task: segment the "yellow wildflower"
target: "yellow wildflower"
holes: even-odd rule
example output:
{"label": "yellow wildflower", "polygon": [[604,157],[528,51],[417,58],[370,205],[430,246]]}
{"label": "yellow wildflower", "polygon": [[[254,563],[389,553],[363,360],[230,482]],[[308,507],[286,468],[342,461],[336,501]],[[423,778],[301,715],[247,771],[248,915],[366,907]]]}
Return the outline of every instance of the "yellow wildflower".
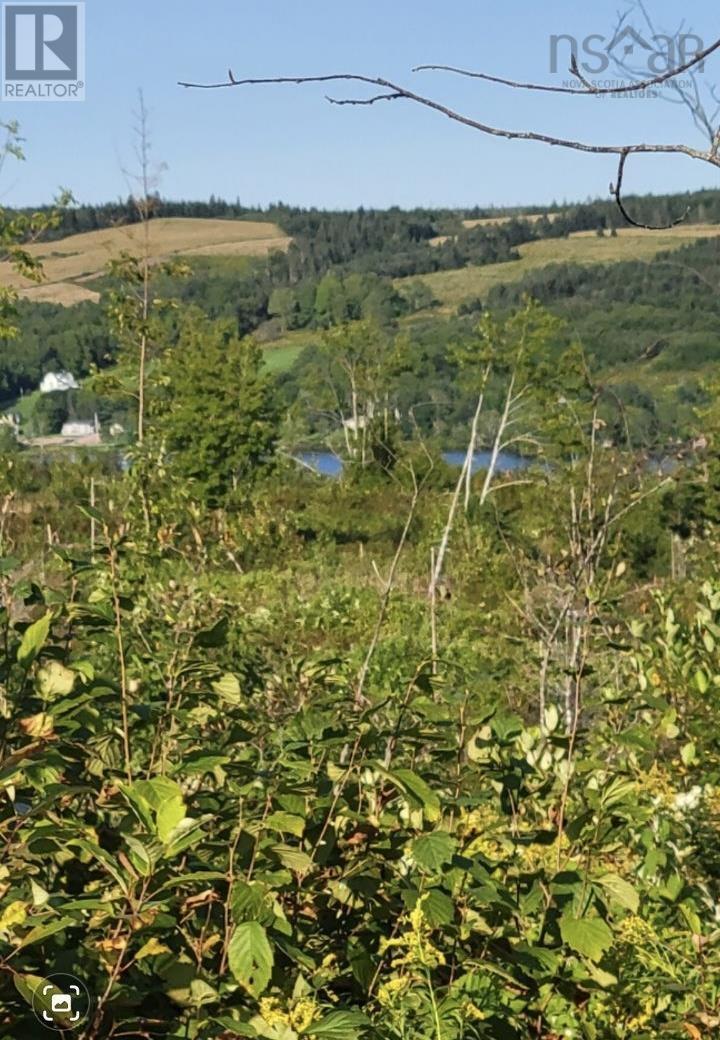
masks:
{"label": "yellow wildflower", "polygon": [[301,1033],[309,1027],[312,1023],[321,1017],[321,1012],[315,1000],[308,998],[301,998],[293,1007],[289,1013],[289,1024],[295,1030]]}

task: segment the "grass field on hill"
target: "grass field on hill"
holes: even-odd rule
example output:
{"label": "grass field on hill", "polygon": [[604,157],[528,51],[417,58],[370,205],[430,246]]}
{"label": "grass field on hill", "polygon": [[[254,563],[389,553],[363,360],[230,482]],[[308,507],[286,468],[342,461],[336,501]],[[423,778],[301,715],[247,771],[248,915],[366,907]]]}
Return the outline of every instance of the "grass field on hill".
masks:
{"label": "grass field on hill", "polygon": [[[630,228],[619,230],[617,237],[599,237],[593,232],[579,232],[566,239],[544,239],[519,246],[520,260],[477,267],[468,267],[422,275],[420,279],[429,286],[445,311],[452,311],[464,300],[471,297],[484,297],[494,285],[511,283],[520,279],[530,271],[553,264],[570,263],[590,264],[630,260],[649,260],[659,253],[681,247],[700,238],[720,236],[720,225],[690,224],[659,232]],[[418,278],[397,280],[398,287]]]}
{"label": "grass field on hill", "polygon": [[[469,267],[398,279],[396,283],[399,289],[409,282],[424,281],[442,305],[432,313],[453,313],[463,300],[473,297],[483,297],[496,285],[516,282],[530,271],[550,265],[571,262],[584,264],[605,263],[627,260],[649,260],[661,252],[680,248],[697,239],[720,236],[720,227],[715,224],[682,225],[666,232],[652,232],[629,228],[620,230],[617,237],[600,238],[593,232],[580,232],[565,239],[543,240],[520,246],[521,260],[476,267]],[[277,374],[288,370],[307,345],[320,339],[321,331],[302,330],[288,333],[264,346],[267,370]]]}
{"label": "grass field on hill", "polygon": [[[98,300],[98,294],[92,287],[92,281],[105,272],[108,262],[123,252],[138,253],[141,248],[142,227],[136,224],[83,233],[55,241],[30,246],[28,251],[43,261],[45,278],[42,284],[36,285],[15,274],[7,263],[0,264],[0,279],[6,284],[18,289],[29,299],[70,305],[85,300]],[[150,223],[150,240],[153,259],[160,260],[173,256],[227,255],[232,256],[263,256],[274,250],[286,250],[291,240],[272,222],[194,218],[159,218]]]}

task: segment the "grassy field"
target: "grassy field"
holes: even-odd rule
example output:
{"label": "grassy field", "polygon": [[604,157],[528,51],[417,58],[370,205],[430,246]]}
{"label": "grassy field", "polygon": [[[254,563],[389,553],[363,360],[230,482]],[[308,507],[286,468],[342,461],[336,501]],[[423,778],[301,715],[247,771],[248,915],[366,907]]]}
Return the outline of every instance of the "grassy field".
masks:
{"label": "grassy field", "polygon": [[515,215],[465,220],[462,223],[465,228],[470,229],[477,227],[497,226],[508,223],[512,220],[517,220],[529,223],[536,223],[546,216],[551,222],[556,218],[558,214],[547,214],[539,213],[533,214],[519,213]]}
{"label": "grassy field", "polygon": [[273,373],[279,373],[289,370],[295,361],[306,347],[320,341],[322,333],[317,330],[300,330],[287,333],[280,339],[267,343],[263,348],[266,371]]}
{"label": "grassy field", "polygon": [[[720,236],[720,226],[699,224],[678,227],[666,232],[648,232],[637,229],[621,229],[616,238],[600,238],[593,232],[580,232],[567,239],[543,240],[520,246],[521,260],[504,263],[439,272],[396,280],[398,289],[408,282],[420,280],[427,284],[441,304],[433,313],[453,313],[462,301],[471,297],[484,297],[493,286],[517,281],[530,271],[559,263],[606,263],[624,260],[648,260],[660,252],[679,248],[699,238]],[[267,370],[274,373],[287,372],[305,347],[319,339],[320,332],[302,330],[289,333],[264,345]],[[403,320],[414,321],[417,315]]]}
{"label": "grassy field", "polygon": [[[141,248],[141,225],[130,225],[78,234],[57,241],[30,246],[29,251],[43,261],[45,280],[41,285],[34,285],[13,272],[7,263],[0,264],[0,279],[6,284],[18,289],[29,299],[71,305],[82,300],[98,300],[98,293],[92,288],[92,281],[104,272],[109,261],[125,252],[138,253]],[[274,250],[286,250],[290,241],[276,225],[270,222],[190,218],[159,218],[150,223],[150,240],[153,259],[157,261],[173,256],[263,256]]]}
{"label": "grassy field", "polygon": [[[553,264],[568,263],[605,263],[626,260],[648,260],[661,252],[681,247],[699,238],[720,236],[720,225],[680,225],[666,232],[657,232],[631,228],[619,230],[617,237],[598,237],[595,232],[579,232],[566,239],[546,239],[519,246],[520,260],[477,267],[470,267],[422,275],[420,279],[429,286],[446,312],[454,310],[465,299],[472,297],[484,297],[494,285],[511,283],[520,279],[530,271]],[[399,279],[396,283],[399,289],[407,282],[418,278]]]}

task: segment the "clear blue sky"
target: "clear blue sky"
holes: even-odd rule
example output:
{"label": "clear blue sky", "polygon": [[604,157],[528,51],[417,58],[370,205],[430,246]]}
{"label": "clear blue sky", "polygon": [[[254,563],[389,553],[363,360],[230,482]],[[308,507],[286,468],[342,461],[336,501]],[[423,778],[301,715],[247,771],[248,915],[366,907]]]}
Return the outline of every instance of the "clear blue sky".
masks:
{"label": "clear blue sky", "polygon": [[[29,161],[4,167],[0,196],[5,205],[48,202],[60,185],[69,187],[80,201],[100,201],[128,194],[122,168],[133,164],[132,114],[140,86],[150,110],[154,156],[168,165],[160,188],[165,197],[207,198],[211,193],[257,205],[277,200],[324,207],[515,204],[603,196],[615,172],[612,158],[582,156],[540,145],[495,141],[401,101],[364,108],[336,108],[325,103],[323,87],[269,87],[195,93],[176,86],[178,79],[221,80],[230,65],[237,77],[353,71],[394,78],[488,121],[519,128],[529,127],[597,142],[623,143],[627,140],[701,141],[684,109],[659,101],[536,97],[440,74],[411,74],[413,64],[432,62],[455,64],[500,74],[557,82],[549,73],[549,37],[551,33],[611,34],[620,0],[597,0],[581,7],[576,0],[501,0],[365,0],[357,4],[325,0],[87,0],[87,100],[83,103],[1,102],[0,114],[21,121]],[[664,191],[715,185],[712,171],[684,159],[639,158],[628,171],[627,190]],[[646,0],[659,25],[674,31],[681,11],[686,23],[708,41],[720,33],[716,5],[708,0]],[[720,55],[704,74],[720,85]]]}

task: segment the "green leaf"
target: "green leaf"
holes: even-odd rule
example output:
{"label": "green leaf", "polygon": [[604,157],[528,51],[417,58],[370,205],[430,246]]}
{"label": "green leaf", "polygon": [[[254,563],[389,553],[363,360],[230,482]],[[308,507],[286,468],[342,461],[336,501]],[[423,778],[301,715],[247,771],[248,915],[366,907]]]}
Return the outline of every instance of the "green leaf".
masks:
{"label": "green leaf", "polygon": [[284,832],[289,833],[297,837],[302,837],[305,827],[305,821],[302,817],[289,813],[280,811],[271,814],[265,821],[265,826],[283,833]]}
{"label": "green leaf", "polygon": [[585,918],[579,919],[567,917],[560,920],[560,930],[563,941],[573,950],[595,962],[599,961],[606,950],[610,949],[613,944],[613,935],[607,924],[601,918]]}
{"label": "green leaf", "polygon": [[681,756],[683,763],[686,767],[689,767],[697,761],[697,749],[694,743],[690,742],[681,748]]}
{"label": "green leaf", "polygon": [[416,863],[434,872],[438,872],[444,864],[449,863],[456,849],[456,842],[446,831],[436,831],[429,834],[420,836],[411,845],[411,855]]}
{"label": "green leaf", "polygon": [[69,927],[77,926],[77,922],[73,918],[63,917],[49,922],[45,924],[38,924],[27,933],[17,945],[15,949],[21,949],[38,942]]}
{"label": "green leaf", "polygon": [[231,705],[238,706],[242,701],[242,695],[239,681],[235,675],[227,673],[219,680],[212,683],[212,688],[221,700]]}
{"label": "green leaf", "polygon": [[95,843],[85,839],[73,839],[67,843],[70,846],[76,846],[100,862],[119,885],[123,892],[127,894],[128,888],[128,882],[118,868],[112,856]]}
{"label": "green leaf", "polygon": [[311,869],[313,863],[309,855],[302,850],[291,846],[280,844],[271,847],[270,851],[277,855],[283,865],[289,870],[299,873],[305,873]]}
{"label": "green leaf", "polygon": [[164,843],[168,842],[172,833],[179,823],[186,818],[186,811],[184,802],[182,796],[177,796],[171,798],[164,802],[158,810],[156,819],[157,833],[159,840]]}
{"label": "green leaf", "polygon": [[24,633],[17,654],[18,663],[27,669],[35,659],[46,642],[49,632],[52,612],[48,611],[45,615],[29,626]]}
{"label": "green leaf", "polygon": [[300,1035],[324,1038],[324,1040],[356,1040],[370,1025],[369,1020],[362,1012],[351,1010],[344,1011],[338,1010],[330,1013],[308,1027]]}
{"label": "green leaf", "polygon": [[45,701],[57,696],[66,696],[72,692],[76,679],[76,673],[53,659],[39,669],[37,675],[37,687],[40,695]]}
{"label": "green leaf", "polygon": [[272,902],[267,899],[268,891],[263,883],[257,882],[248,882],[242,879],[237,879],[233,885],[230,903],[233,920],[237,923],[250,920],[256,920],[262,923],[271,924],[275,916],[272,910]]}
{"label": "green leaf", "polygon": [[197,633],[194,638],[193,645],[204,648],[215,648],[224,646],[227,640],[229,625],[229,620],[226,616],[219,620],[209,629],[204,630]]}
{"label": "green leaf", "polygon": [[273,952],[264,929],[257,921],[248,921],[236,926],[228,948],[228,961],[230,969],[237,982],[252,996],[258,998],[266,988],[270,980],[274,961]]}
{"label": "green leaf", "polygon": [[415,808],[422,809],[428,822],[435,823],[440,817],[440,801],[438,796],[421,777],[409,769],[397,769],[391,773],[387,773],[388,778],[408,799]]}
{"label": "green leaf", "polygon": [[204,834],[201,826],[208,818],[195,819],[186,816],[171,831],[165,844],[164,851],[165,858],[172,858],[201,840]]}
{"label": "green leaf", "polygon": [[447,926],[454,920],[455,909],[452,899],[440,889],[430,889],[423,898],[422,907],[423,915],[431,926]]}
{"label": "green leaf", "polygon": [[141,876],[145,877],[149,877],[152,872],[154,864],[153,858],[150,853],[145,847],[137,838],[127,835],[125,840],[129,850],[129,860]]}
{"label": "green leaf", "polygon": [[199,872],[179,875],[173,877],[158,888],[155,893],[157,895],[170,889],[176,889],[183,885],[195,883],[199,884],[207,881],[216,880],[223,880],[227,878],[227,875],[218,871],[197,871]]}
{"label": "green leaf", "polygon": [[[54,1022],[58,1024],[64,1023],[69,1030],[71,1026],[70,1020],[59,1016],[53,1011],[51,1002],[53,997],[60,995],[60,990],[53,985],[48,983],[44,978],[33,975],[16,973],[13,977],[15,986],[20,995],[35,1012],[45,1012],[52,1013]],[[42,993],[47,985],[47,993]]]}
{"label": "green leaf", "polygon": [[212,1018],[212,1023],[220,1027],[227,1033],[232,1036],[256,1038],[259,1037],[257,1031],[251,1024],[238,1021],[227,1015],[217,1016]]}
{"label": "green leaf", "polygon": [[639,908],[639,896],[637,892],[631,884],[617,874],[610,874],[598,879],[597,883],[607,891],[614,902],[636,914]]}
{"label": "green leaf", "polygon": [[137,781],[128,787],[121,785],[128,796],[136,795],[144,799],[157,813],[168,799],[182,798],[182,789],[178,783],[164,776],[159,776],[149,780],[143,780]]}

